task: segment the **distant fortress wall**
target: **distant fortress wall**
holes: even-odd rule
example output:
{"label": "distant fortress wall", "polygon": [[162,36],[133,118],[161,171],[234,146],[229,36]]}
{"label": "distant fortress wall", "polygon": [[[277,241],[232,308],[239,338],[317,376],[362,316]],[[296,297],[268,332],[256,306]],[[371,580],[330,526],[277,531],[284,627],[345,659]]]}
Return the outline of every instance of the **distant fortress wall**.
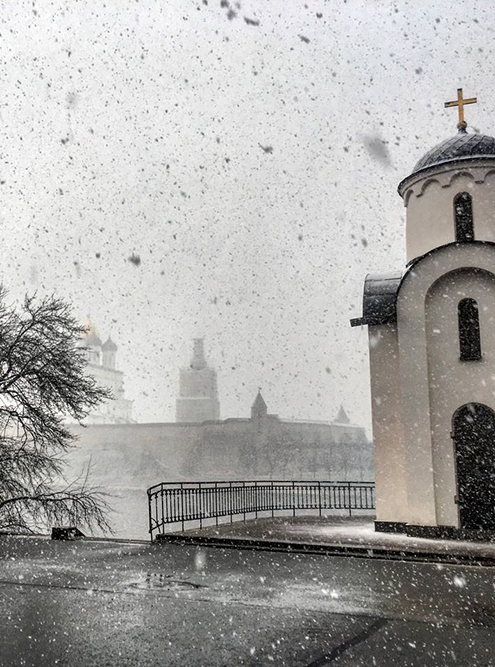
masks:
{"label": "distant fortress wall", "polygon": [[229,419],[221,421],[181,424],[176,423],[93,425],[83,428],[73,426],[72,430],[79,436],[78,445],[71,454],[72,464],[80,467],[91,459],[94,480],[104,486],[147,486],[163,481],[267,478],[292,479],[372,480],[374,476],[372,448],[362,427],[345,424],[283,421],[272,414],[256,419]]}

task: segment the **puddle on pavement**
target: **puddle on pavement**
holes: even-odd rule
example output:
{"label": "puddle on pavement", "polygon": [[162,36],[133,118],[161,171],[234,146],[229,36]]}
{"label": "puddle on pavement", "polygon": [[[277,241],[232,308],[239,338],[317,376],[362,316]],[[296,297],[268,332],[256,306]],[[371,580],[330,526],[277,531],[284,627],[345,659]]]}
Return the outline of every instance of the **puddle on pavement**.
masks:
{"label": "puddle on pavement", "polygon": [[172,578],[173,575],[158,573],[150,573],[145,575],[140,579],[129,584],[129,587],[142,590],[155,590],[178,591],[183,590],[188,591],[206,588],[206,586],[183,580],[176,580]]}

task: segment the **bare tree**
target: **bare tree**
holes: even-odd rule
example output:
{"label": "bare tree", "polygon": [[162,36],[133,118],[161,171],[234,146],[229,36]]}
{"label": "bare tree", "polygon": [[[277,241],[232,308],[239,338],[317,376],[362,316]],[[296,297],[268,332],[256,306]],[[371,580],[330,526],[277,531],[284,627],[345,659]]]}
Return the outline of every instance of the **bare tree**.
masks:
{"label": "bare tree", "polygon": [[65,302],[54,297],[26,297],[20,309],[8,304],[5,288],[0,287],[0,530],[34,532],[56,523],[76,525],[90,530],[95,527],[110,530],[106,515],[108,508],[104,493],[88,484],[88,469],[79,480],[69,483],[64,476],[64,454],[74,446],[75,437],[63,422],[69,415],[80,423],[89,412],[103,400],[110,398],[109,392],[97,385],[94,379],[86,374],[84,350],[78,348],[78,340],[82,331]]}

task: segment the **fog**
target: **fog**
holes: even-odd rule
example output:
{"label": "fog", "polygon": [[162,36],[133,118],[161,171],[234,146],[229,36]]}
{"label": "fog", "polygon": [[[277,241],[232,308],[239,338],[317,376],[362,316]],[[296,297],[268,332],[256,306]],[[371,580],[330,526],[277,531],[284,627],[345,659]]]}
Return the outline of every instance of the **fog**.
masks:
{"label": "fog", "polygon": [[246,415],[260,385],[271,411],[289,418],[332,419],[342,402],[355,423],[369,424],[369,386],[366,330],[350,329],[349,318],[360,316],[363,276],[404,266],[404,211],[395,187],[424,152],[456,131],[457,113],[442,107],[462,85],[467,96],[478,96],[478,104],[466,109],[470,130],[493,131],[489,121],[495,100],[492,3],[466,1],[462,7],[440,0],[425,3],[345,0],[341,2],[171,0],[47,2],[6,2],[0,12],[3,66],[0,105],[2,279],[14,300],[28,292],[57,293],[70,301],[82,322],[88,313],[104,337],[110,333],[119,346],[118,365],[125,372],[127,396],[135,400],[135,416],[140,422],[173,420],[179,366],[189,361],[192,337],[205,336],[208,361],[218,370],[222,417]]}

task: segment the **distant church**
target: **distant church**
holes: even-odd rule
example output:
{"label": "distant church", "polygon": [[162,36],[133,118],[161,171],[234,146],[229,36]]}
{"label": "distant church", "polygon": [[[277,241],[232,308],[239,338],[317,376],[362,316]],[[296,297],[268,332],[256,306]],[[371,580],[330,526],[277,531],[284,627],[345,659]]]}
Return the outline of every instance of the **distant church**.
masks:
{"label": "distant church", "polygon": [[397,188],[406,208],[407,263],[404,269],[388,275],[368,275],[364,284],[363,317],[353,321],[352,325],[368,325],[373,426],[376,471],[377,529],[423,535],[458,535],[467,530],[495,530],[495,137],[467,133],[463,109],[477,99],[464,99],[460,88],[457,100],[446,105],[459,107],[458,134],[440,143],[424,155]]}
{"label": "distant church", "polygon": [[132,414],[132,401],[125,398],[123,376],[123,372],[116,369],[116,356],[118,347],[110,337],[103,343],[96,329],[88,318],[84,333],[81,337],[78,344],[84,351],[87,361],[87,373],[95,378],[98,384],[111,390],[113,398],[100,404],[84,421],[85,424],[128,424],[133,423]]}

